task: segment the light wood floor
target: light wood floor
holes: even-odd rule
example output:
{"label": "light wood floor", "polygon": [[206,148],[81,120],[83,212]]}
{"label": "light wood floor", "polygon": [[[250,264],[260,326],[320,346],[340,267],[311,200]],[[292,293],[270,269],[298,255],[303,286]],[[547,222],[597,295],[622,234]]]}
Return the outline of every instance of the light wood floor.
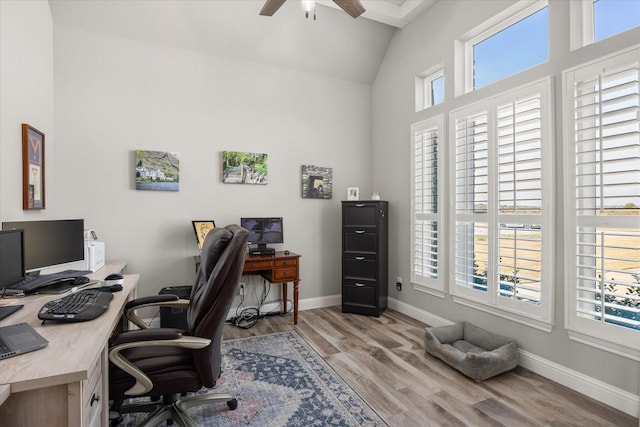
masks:
{"label": "light wood floor", "polygon": [[227,324],[224,330],[224,339],[237,338],[294,329],[304,338],[353,389],[363,397],[390,426],[508,426],[573,426],[588,427],[592,426],[639,427],[638,419],[582,395],[520,367],[481,383],[474,382],[424,351],[424,324],[393,310],[386,310],[380,318],[342,313],[340,306],[300,311],[298,325],[293,326],[292,315],[264,317],[251,329],[243,329]]}

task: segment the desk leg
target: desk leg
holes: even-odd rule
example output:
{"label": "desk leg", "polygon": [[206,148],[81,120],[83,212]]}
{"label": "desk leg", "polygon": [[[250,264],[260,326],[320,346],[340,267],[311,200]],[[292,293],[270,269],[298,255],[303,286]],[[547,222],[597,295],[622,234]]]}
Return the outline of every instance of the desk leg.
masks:
{"label": "desk leg", "polygon": [[281,313],[282,314],[286,314],[287,310],[287,292],[288,284],[289,283],[285,282],[283,283],[282,284],[283,306]]}
{"label": "desk leg", "polygon": [[296,325],[298,321],[298,307],[299,287],[299,281],[295,280],[297,281],[294,281],[294,291],[293,289],[294,297],[294,302],[293,300],[294,308],[294,325]]}

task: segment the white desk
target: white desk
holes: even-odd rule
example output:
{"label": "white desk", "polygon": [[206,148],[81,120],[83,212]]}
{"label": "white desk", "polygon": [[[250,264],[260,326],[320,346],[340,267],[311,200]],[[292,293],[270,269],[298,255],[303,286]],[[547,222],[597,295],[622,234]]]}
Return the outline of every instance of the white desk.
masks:
{"label": "white desk", "polygon": [[[108,309],[103,315],[91,321],[74,323],[61,323],[49,322],[43,325],[37,317],[37,312],[48,300],[59,299],[62,295],[36,295],[19,299],[7,299],[0,301],[1,304],[24,304],[24,308],[0,322],[0,327],[22,322],[30,323],[50,344],[43,349],[0,361],[0,403],[4,395],[5,402],[0,404],[0,426],[108,426],[108,370],[107,349],[108,339],[119,324],[125,302],[134,297],[139,275],[125,275],[123,291],[114,293]],[[123,270],[126,263],[109,263],[103,268],[89,277],[101,279],[112,272]]]}

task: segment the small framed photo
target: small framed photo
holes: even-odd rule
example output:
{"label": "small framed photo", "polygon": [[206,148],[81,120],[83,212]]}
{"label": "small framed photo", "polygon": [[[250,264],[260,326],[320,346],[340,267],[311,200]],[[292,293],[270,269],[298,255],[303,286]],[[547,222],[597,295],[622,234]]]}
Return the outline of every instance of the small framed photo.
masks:
{"label": "small framed photo", "polygon": [[209,231],[215,228],[215,224],[213,220],[196,220],[191,222],[192,223],[197,242],[198,248],[201,250],[207,234]]}
{"label": "small framed photo", "polygon": [[44,152],[45,134],[27,124],[22,124],[22,146],[23,168],[23,210],[41,209],[45,209],[45,150]]}
{"label": "small framed photo", "polygon": [[357,187],[349,187],[348,189],[347,200],[354,201],[360,200],[359,199],[359,188]]}

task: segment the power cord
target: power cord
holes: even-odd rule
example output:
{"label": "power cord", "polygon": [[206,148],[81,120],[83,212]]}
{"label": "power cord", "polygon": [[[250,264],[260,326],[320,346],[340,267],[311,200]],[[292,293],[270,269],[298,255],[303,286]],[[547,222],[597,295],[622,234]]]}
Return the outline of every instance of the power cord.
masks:
{"label": "power cord", "polygon": [[[249,329],[257,324],[261,317],[280,314],[280,310],[273,310],[269,312],[262,312],[261,309],[265,304],[276,302],[276,301],[267,302],[266,299],[269,295],[271,291],[271,283],[263,279],[262,286],[262,293],[259,297],[258,293],[257,286],[253,286],[255,299],[258,303],[257,307],[245,307],[245,292],[241,292],[241,299],[236,309],[236,316],[227,321],[237,327],[245,329]],[[287,307],[289,303],[287,300]],[[291,310],[287,310],[288,313]]]}

